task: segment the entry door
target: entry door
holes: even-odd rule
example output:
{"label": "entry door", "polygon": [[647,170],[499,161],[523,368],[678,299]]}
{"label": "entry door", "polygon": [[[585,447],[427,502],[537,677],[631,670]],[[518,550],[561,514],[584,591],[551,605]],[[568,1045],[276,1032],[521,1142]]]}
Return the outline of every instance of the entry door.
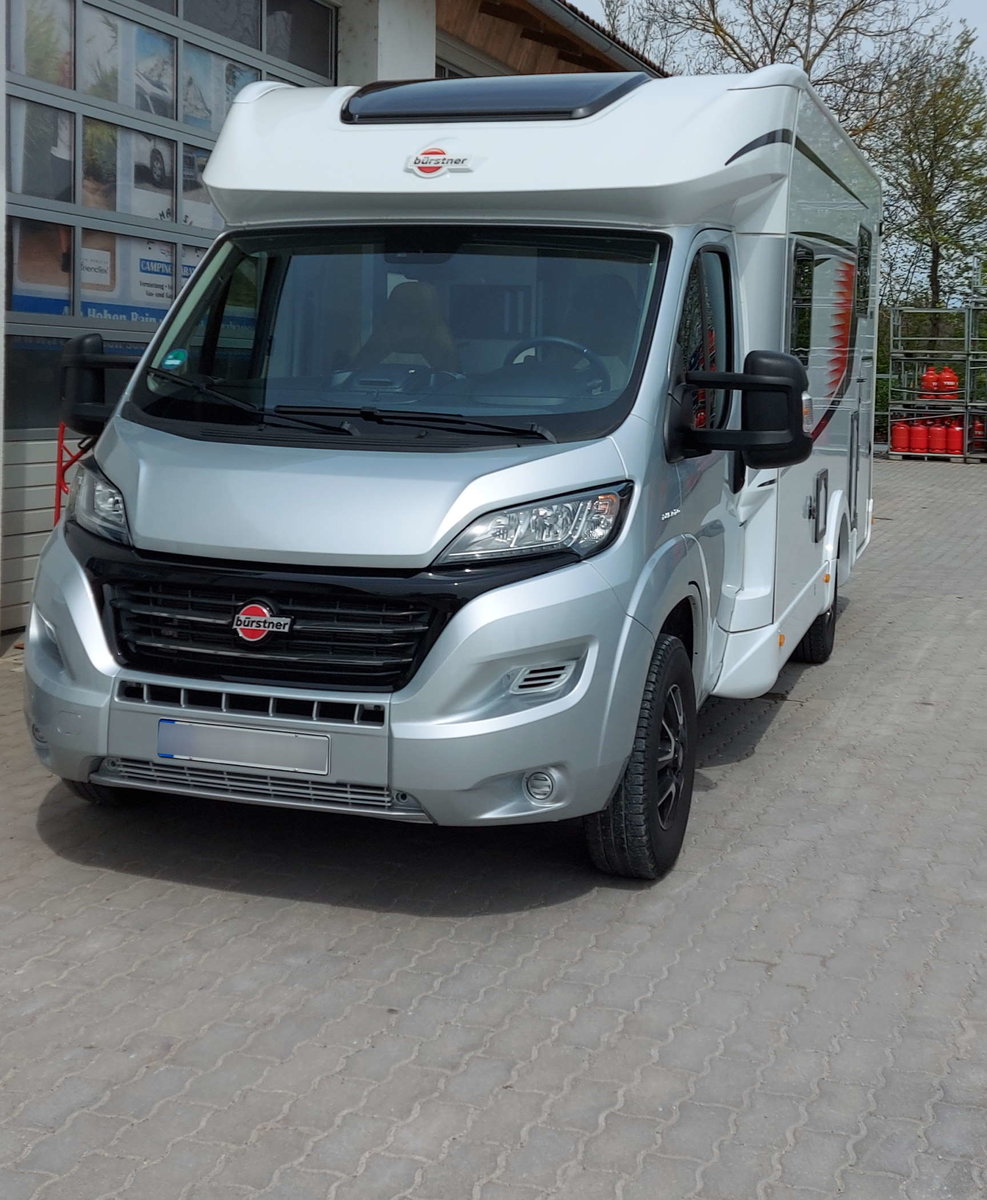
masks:
{"label": "entry door", "polygon": [[846,496],[852,512],[859,452],[859,394],[853,382],[855,263],[852,253],[841,248],[798,243],[794,248],[788,348],[806,366],[809,398],[805,412],[805,429],[813,435],[814,451],[809,460],[779,471],[775,599],[775,619],[779,619],[818,576],[824,557],[826,505],[829,496],[839,492]]}

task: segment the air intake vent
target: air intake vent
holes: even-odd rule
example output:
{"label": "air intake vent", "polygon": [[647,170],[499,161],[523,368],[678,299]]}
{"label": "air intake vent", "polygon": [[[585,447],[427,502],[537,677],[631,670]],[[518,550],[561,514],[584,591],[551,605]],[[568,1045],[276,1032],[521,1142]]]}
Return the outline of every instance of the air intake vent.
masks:
{"label": "air intake vent", "polygon": [[522,694],[559,690],[571,677],[576,665],[575,660],[562,663],[528,668],[522,671],[513,682],[510,689],[514,694]]}

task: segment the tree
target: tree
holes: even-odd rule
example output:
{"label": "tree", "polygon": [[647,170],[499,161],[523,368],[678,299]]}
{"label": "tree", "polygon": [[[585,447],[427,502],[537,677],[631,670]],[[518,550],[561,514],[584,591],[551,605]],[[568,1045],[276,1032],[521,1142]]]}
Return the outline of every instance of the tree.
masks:
{"label": "tree", "polygon": [[922,303],[936,308],[970,289],[967,275],[973,259],[987,243],[987,74],[984,61],[974,53],[975,35],[963,24],[949,41],[926,39],[913,46],[896,73],[889,92],[891,116],[880,143],[871,148],[871,155],[885,179],[885,297],[895,302]]}
{"label": "tree", "polygon": [[889,86],[905,52],[941,10],[945,0],[602,0],[605,18],[613,32],[636,45],[667,71],[690,73],[748,71],[776,62],[800,65],[849,133],[863,145],[878,137],[889,110]]}
{"label": "tree", "polygon": [[937,306],[968,290],[971,264],[987,247],[987,105],[985,63],[972,52],[976,36],[963,24],[957,27],[938,19],[943,0],[601,0],[610,29],[644,52],[669,73],[750,71],[777,61],[801,66],[822,97],[882,174],[885,194],[884,295],[888,302]]}

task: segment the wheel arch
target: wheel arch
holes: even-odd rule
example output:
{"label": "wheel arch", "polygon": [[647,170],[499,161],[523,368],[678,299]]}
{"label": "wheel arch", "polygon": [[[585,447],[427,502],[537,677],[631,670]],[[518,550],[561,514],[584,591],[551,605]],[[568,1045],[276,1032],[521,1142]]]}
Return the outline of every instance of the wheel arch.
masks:
{"label": "wheel arch", "polygon": [[828,567],[832,577],[827,587],[824,609],[830,605],[838,585],[842,586],[848,579],[852,569],[850,557],[850,519],[846,496],[842,489],[834,492],[830,498],[827,515],[827,530],[823,550],[824,565]]}
{"label": "wheel arch", "polygon": [[707,595],[705,566],[700,548],[693,537],[680,536],[660,547],[643,569],[629,609],[629,614],[649,631],[655,641],[663,633],[678,637],[683,643],[692,663],[698,694],[704,676],[708,645],[708,623],[710,619]]}

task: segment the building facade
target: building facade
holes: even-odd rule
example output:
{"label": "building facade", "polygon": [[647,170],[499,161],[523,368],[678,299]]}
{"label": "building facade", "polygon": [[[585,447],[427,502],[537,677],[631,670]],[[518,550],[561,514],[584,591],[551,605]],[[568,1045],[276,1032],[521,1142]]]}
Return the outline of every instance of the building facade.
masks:
{"label": "building facade", "polygon": [[90,330],[104,334],[107,352],[127,356],[140,352],[222,225],[201,176],[233,96],[250,81],[273,78],[299,85],[361,84],[375,79],[654,68],[561,0],[349,0],[333,5],[321,0],[8,0],[6,115],[6,285],[0,629],[23,625],[38,553],[52,525],[61,349],[68,339]]}

